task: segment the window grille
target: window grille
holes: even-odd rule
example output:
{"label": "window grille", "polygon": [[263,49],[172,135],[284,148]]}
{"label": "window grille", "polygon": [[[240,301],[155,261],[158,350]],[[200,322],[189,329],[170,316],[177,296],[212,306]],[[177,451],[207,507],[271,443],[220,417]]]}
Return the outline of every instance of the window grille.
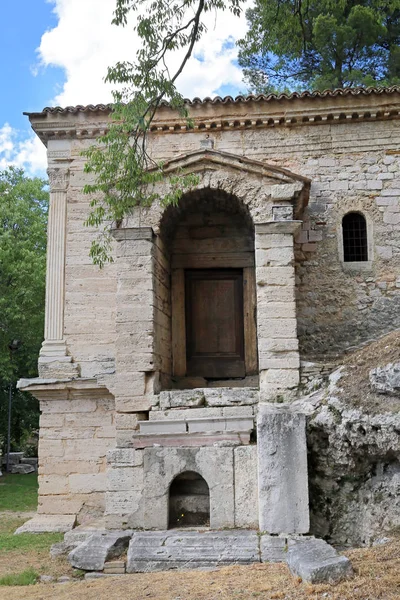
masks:
{"label": "window grille", "polygon": [[343,240],[344,262],[349,262],[368,261],[367,230],[366,219],[361,213],[352,212],[345,215],[342,220]]}

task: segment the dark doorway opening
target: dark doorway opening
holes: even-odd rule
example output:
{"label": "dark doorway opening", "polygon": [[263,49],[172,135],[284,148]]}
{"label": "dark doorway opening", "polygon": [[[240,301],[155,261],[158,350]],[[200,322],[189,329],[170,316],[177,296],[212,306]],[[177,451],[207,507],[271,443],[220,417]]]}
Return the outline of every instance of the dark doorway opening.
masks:
{"label": "dark doorway opening", "polygon": [[209,488],[207,482],[198,473],[191,471],[187,471],[177,476],[171,484],[169,495],[169,528],[191,526],[209,526],[210,520],[210,501]]}

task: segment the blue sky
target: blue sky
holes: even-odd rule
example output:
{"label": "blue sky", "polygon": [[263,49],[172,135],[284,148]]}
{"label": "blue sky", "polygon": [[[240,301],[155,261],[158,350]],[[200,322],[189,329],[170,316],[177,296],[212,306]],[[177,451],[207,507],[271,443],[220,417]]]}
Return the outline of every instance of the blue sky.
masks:
{"label": "blue sky", "polygon": [[[42,144],[31,132],[28,119],[21,114],[25,111],[39,111],[46,105],[64,105],[106,102],[111,101],[111,90],[103,82],[107,66],[119,60],[132,60],[139,44],[130,28],[122,30],[110,24],[116,0],[3,0],[0,24],[0,78],[4,85],[0,97],[0,170],[11,164],[24,167],[28,173],[43,175],[46,164],[45,152]],[[215,15],[211,15],[206,38],[200,42],[194,57],[179,80],[179,88],[187,97],[235,94],[242,92],[241,74],[237,64],[237,53],[234,42],[245,33],[245,17],[238,19],[227,11],[215,22]],[[175,58],[171,57],[172,69]]]}

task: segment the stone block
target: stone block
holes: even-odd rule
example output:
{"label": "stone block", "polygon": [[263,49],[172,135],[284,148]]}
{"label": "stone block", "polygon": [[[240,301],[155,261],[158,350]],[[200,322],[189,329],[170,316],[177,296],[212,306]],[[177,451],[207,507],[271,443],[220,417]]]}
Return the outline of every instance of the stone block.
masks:
{"label": "stone block", "polygon": [[260,337],[276,339],[277,338],[297,338],[297,320],[294,318],[281,318],[273,319],[259,315],[258,322],[258,332]]}
{"label": "stone block", "polygon": [[68,477],[65,475],[51,474],[50,476],[46,475],[38,475],[39,493],[46,495],[51,494],[61,494],[68,493],[69,489],[68,482]]}
{"label": "stone block", "polygon": [[94,534],[86,541],[82,543],[68,554],[68,560],[73,567],[84,570],[91,571],[95,571],[102,570],[106,561],[111,559],[120,557],[127,548],[132,535],[132,531],[123,531],[101,534]]}
{"label": "stone block", "polygon": [[104,471],[103,473],[89,474],[73,474],[69,476],[69,488],[71,493],[76,494],[83,494],[97,492],[104,492],[106,489],[106,474]]}
{"label": "stone block", "polygon": [[152,434],[175,433],[186,433],[187,429],[187,425],[185,420],[168,420],[163,421],[144,421],[140,423],[140,434]]}
{"label": "stone block", "polygon": [[118,429],[127,429],[132,430],[139,429],[139,423],[147,418],[147,413],[118,413],[118,411],[115,415],[115,427]]}
{"label": "stone block", "polygon": [[[106,493],[106,502],[105,515],[116,515],[120,516],[137,514],[141,512],[143,500],[143,490],[130,490],[126,491],[120,491],[114,492],[110,491]],[[139,527],[143,526],[143,517],[141,513],[141,524],[137,525]]]}
{"label": "stone block", "polygon": [[32,465],[20,463],[21,464],[14,464],[10,465],[10,472],[13,474],[27,474],[35,472],[35,468]]}
{"label": "stone block", "polygon": [[255,250],[261,249],[280,248],[293,248],[293,236],[290,234],[283,234],[278,233],[274,234],[255,234]]}
{"label": "stone block", "polygon": [[260,539],[260,543],[261,559],[262,562],[286,562],[287,558],[287,554],[288,546],[286,537],[276,536],[262,535]]}
{"label": "stone block", "polygon": [[113,466],[107,473],[107,490],[112,492],[125,491],[143,491],[143,469],[140,467],[119,467]]}
{"label": "stone block", "polygon": [[297,338],[280,338],[274,339],[262,337],[259,337],[258,342],[258,348],[259,352],[287,352],[298,350],[299,343]]}
{"label": "stone block", "polygon": [[143,452],[139,450],[132,448],[115,448],[107,452],[107,463],[112,466],[121,467],[132,467],[141,466],[143,463]]}
{"label": "stone block", "polygon": [[308,539],[310,540],[289,544],[287,555],[287,563],[293,575],[300,577],[305,582],[313,584],[322,584],[324,583],[335,584],[353,575],[353,570],[350,560],[344,556],[339,556],[335,549],[323,540],[319,539]]}
{"label": "stone block", "polygon": [[271,266],[275,267],[291,265],[294,260],[294,254],[293,247],[279,247],[281,248],[260,249],[256,251],[256,261],[257,267],[267,267]]}
{"label": "stone block", "polygon": [[263,395],[268,394],[268,390],[271,389],[289,390],[299,386],[299,369],[269,369],[261,371],[260,376],[260,394]]}
{"label": "stone block", "polygon": [[235,564],[251,564],[259,561],[258,537],[256,532],[242,531],[222,531],[216,532],[206,531],[201,533],[186,531],[162,531],[158,532],[138,532],[134,534],[129,545],[126,573],[161,571],[178,568],[183,569],[203,568]]}
{"label": "stone block", "polygon": [[272,369],[298,369],[300,366],[300,360],[298,352],[259,352],[259,370]]}
{"label": "stone block", "polygon": [[307,455],[305,421],[305,415],[291,412],[287,407],[277,408],[276,405],[260,404],[258,413],[257,432],[259,496],[259,508],[260,530],[275,534],[307,533],[309,529],[308,484]]}
{"label": "stone block", "polygon": [[256,265],[256,281],[258,287],[267,286],[289,286],[294,287],[294,268],[291,266],[268,267]]}
{"label": "stone block", "polygon": [[210,408],[206,408],[175,409],[169,410],[153,410],[149,412],[149,421],[178,420],[187,420],[193,418],[213,418],[223,416],[223,407],[216,407]]}
{"label": "stone block", "polygon": [[205,402],[204,389],[193,389],[195,390],[173,391],[164,391],[159,394],[159,403],[161,409],[176,408],[183,407],[194,408],[204,406]]}
{"label": "stone block", "polygon": [[137,412],[137,413],[149,411],[152,407],[153,401],[153,396],[117,396],[115,399],[115,408],[116,412],[121,413],[132,413]]}
{"label": "stone block", "polygon": [[235,416],[231,417],[208,418],[196,419],[191,419],[187,421],[188,429],[189,433],[209,432],[214,431],[220,432],[231,431],[237,432],[242,431],[251,431],[254,427],[254,422],[253,417],[242,417]]}
{"label": "stone block", "polygon": [[257,463],[257,448],[254,444],[247,446],[240,446],[234,449],[234,482],[235,504],[235,527],[258,529],[258,486]]}
{"label": "stone block", "polygon": [[269,318],[275,319],[284,318],[296,318],[296,305],[294,301],[290,301],[274,302],[269,301],[265,302],[263,299],[259,299],[257,303],[257,310],[263,312],[263,314]]}
{"label": "stone block", "polygon": [[63,533],[72,530],[75,525],[76,519],[75,515],[68,514],[64,515],[60,514],[54,515],[36,515],[31,519],[27,521],[15,531],[15,534],[28,533],[45,533],[49,532],[54,533]]}

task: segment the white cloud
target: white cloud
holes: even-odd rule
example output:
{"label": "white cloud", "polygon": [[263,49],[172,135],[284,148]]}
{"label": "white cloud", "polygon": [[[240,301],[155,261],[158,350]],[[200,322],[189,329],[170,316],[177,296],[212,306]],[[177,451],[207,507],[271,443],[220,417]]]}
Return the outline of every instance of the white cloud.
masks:
{"label": "white cloud", "polygon": [[[134,59],[140,43],[130,27],[123,28],[110,25],[116,0],[46,0],[52,4],[59,21],[56,26],[43,34],[38,52],[38,64],[33,67],[33,73],[38,72],[39,68],[54,66],[64,69],[65,81],[60,92],[56,93],[51,104],[64,106],[80,104],[93,104],[110,102],[112,98],[110,85],[104,82],[107,67],[121,61]],[[228,11],[207,14],[205,20],[208,30],[195,48],[195,52],[178,81],[178,87],[186,98],[214,96],[221,86],[230,86],[239,92],[243,89],[241,72],[236,63],[237,49],[234,43],[246,32],[246,22],[244,14],[239,18]],[[0,170],[11,164],[24,167],[29,174],[43,175],[46,167],[46,155],[44,146],[36,136],[19,141],[17,132],[6,123],[0,131]],[[169,68],[172,72],[179,65],[180,53],[170,56]],[[253,0],[246,0],[245,6],[249,6]]]}
{"label": "white cloud", "polygon": [[3,170],[10,166],[21,167],[25,169],[28,175],[35,176],[33,175],[45,176],[45,171],[47,163],[45,147],[37,136],[32,136],[22,140],[19,139],[18,131],[14,129],[6,122],[0,129],[0,170]]}
{"label": "white cloud", "polygon": [[[112,14],[115,7],[115,0],[49,0],[54,6],[54,10],[58,17],[58,26],[43,34],[38,51],[41,64],[45,66],[53,65],[65,69],[66,79],[62,91],[55,96],[54,104],[63,105],[97,103],[111,101],[111,86],[104,83],[104,77],[108,66],[120,61],[133,59],[138,49],[138,39],[129,27],[124,28],[111,25]],[[237,49],[231,44],[226,48],[227,40],[235,41],[244,35],[246,28],[244,13],[238,19],[229,10],[218,14],[210,13],[206,15],[207,32],[196,47],[196,58],[192,58],[179,80],[179,89],[187,97],[215,95],[218,89],[223,85],[233,86],[238,90],[243,88],[241,72],[235,63],[237,56]],[[176,54],[169,59],[171,71],[178,63],[180,55]],[[247,0],[248,6],[252,0]]]}

